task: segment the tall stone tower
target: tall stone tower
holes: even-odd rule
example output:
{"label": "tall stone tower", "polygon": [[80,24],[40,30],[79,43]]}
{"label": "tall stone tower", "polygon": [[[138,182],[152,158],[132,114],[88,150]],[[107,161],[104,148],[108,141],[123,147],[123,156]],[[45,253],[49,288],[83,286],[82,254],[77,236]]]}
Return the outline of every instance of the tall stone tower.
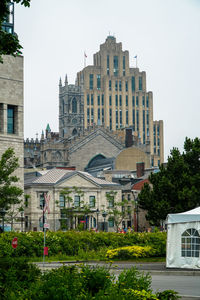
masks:
{"label": "tall stone tower", "polygon": [[59,87],[59,134],[60,138],[67,138],[71,136],[77,135],[78,133],[83,131],[84,127],[84,102],[82,88],[80,84],[80,86],[76,85],[77,84],[73,85],[72,84],[68,85],[68,80],[66,74],[64,86],[62,86],[62,82],[60,78]]}
{"label": "tall stone tower", "polygon": [[163,121],[153,121],[153,92],[147,91],[146,82],[146,72],[140,70],[136,67],[130,67],[129,60],[129,51],[122,51],[122,43],[117,43],[115,36],[108,36],[105,42],[100,45],[100,51],[93,55],[93,64],[86,67],[77,74],[78,85],[82,86],[81,82],[83,79],[84,107],[84,127],[86,128],[94,124],[101,124],[113,131],[125,128],[132,128],[133,134],[138,137],[142,144],[150,144],[150,150],[152,157],[151,165],[158,165],[164,161],[163,144]]}

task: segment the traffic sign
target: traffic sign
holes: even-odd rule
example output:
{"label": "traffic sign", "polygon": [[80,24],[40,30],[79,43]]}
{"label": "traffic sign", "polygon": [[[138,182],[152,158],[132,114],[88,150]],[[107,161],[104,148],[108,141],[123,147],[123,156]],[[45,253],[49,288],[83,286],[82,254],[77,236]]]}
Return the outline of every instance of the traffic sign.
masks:
{"label": "traffic sign", "polygon": [[44,228],[49,229],[50,225],[48,223],[44,223]]}
{"label": "traffic sign", "polygon": [[16,237],[14,237],[12,241],[12,246],[15,250],[17,248],[18,242],[18,238]]}

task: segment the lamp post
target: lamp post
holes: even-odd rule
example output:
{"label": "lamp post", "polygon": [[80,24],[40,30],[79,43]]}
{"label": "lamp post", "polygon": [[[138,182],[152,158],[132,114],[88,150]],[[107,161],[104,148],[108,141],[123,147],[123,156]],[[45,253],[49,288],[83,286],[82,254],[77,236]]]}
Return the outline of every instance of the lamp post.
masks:
{"label": "lamp post", "polygon": [[0,215],[2,219],[2,232],[4,232],[4,219],[6,212],[7,211],[3,208],[1,208],[0,211]]}
{"label": "lamp post", "polygon": [[107,212],[105,211],[103,211],[102,215],[104,219],[103,227],[103,231],[105,231],[105,221],[107,214]]}
{"label": "lamp post", "polygon": [[99,212],[100,214],[98,207],[96,211],[97,217],[97,232],[99,228],[98,222]]}
{"label": "lamp post", "polygon": [[138,198],[136,198],[135,201],[136,217],[136,224],[137,232],[139,232],[139,218],[138,203]]}
{"label": "lamp post", "polygon": [[134,199],[134,206],[135,204],[134,211],[134,226],[136,230],[137,233],[139,230],[139,218],[138,203],[138,195],[137,191],[133,191]]}

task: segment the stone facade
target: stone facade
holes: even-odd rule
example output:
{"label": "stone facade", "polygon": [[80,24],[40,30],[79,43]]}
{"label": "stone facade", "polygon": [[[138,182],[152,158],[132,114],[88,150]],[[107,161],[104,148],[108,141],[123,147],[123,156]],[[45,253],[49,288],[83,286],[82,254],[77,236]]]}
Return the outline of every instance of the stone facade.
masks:
{"label": "stone facade", "polygon": [[[71,171],[60,169],[52,169],[54,170],[45,171],[35,174],[31,179],[31,174],[27,174],[25,177],[25,193],[30,196],[26,204],[25,215],[25,227],[27,231],[30,230],[41,231],[43,227],[39,226],[43,217],[43,206],[41,202],[44,192],[50,197],[49,204],[49,213],[45,213],[46,221],[50,226],[49,229],[53,231],[59,230],[61,226],[62,214],[62,208],[71,208],[74,212],[72,228],[78,227],[79,222],[87,220],[87,229],[95,228],[96,229],[102,230],[104,221],[101,213],[108,207],[108,202],[106,197],[106,193],[112,191],[116,191],[116,200],[117,202],[121,201],[122,195],[121,187],[120,185],[95,178],[87,173],[83,172]],[[61,192],[64,188],[68,188],[73,192],[69,195],[72,197],[72,203],[62,199]],[[80,198],[79,205],[75,206],[75,197],[79,195],[73,189],[74,186],[79,188],[84,193]],[[105,229],[109,231],[114,231],[116,230],[115,226],[109,226],[109,218],[107,215]],[[86,215],[84,211],[85,205],[90,208]],[[92,196],[95,204],[91,206],[90,200]]]}
{"label": "stone facade", "polygon": [[19,177],[20,181],[16,184],[22,189],[24,189],[24,146],[23,109],[24,106],[23,101],[23,57],[21,56],[14,57],[10,56],[3,56],[3,64],[0,64],[0,144],[1,142],[0,155],[1,155],[10,147],[14,148],[15,154],[19,159],[19,167],[16,171],[15,174]]}

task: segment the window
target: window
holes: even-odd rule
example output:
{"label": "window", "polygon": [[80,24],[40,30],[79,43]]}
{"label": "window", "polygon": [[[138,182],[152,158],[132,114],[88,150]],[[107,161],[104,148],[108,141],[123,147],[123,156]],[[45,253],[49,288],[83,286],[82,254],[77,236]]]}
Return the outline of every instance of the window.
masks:
{"label": "window", "polygon": [[147,121],[147,125],[149,125],[149,112],[147,110],[146,115]]}
{"label": "window", "polygon": [[90,121],[90,110],[91,109],[87,108],[87,122],[89,125]]}
{"label": "window", "polygon": [[44,207],[44,203],[45,205],[44,200],[45,202],[44,197],[44,193],[42,193],[39,195],[40,199],[40,209],[43,209]]}
{"label": "window", "polygon": [[7,133],[10,134],[14,134],[14,116],[15,118],[14,113],[14,106],[12,106],[8,105],[7,112]]}
{"label": "window", "polygon": [[107,75],[109,75],[109,55],[107,55]]}
{"label": "window", "polygon": [[116,128],[118,128],[118,110],[116,110]]}
{"label": "window", "polygon": [[142,77],[139,77],[139,90],[142,90]]}
{"label": "window", "polygon": [[100,95],[98,95],[98,106],[100,106]]}
{"label": "window", "polygon": [[117,108],[118,105],[118,95],[115,95],[115,102]]}
{"label": "window", "polygon": [[93,94],[91,94],[91,105],[94,105]]}
{"label": "window", "polygon": [[101,98],[102,102],[102,107],[104,104],[104,94],[102,94],[102,100]]}
{"label": "window", "polygon": [[119,91],[122,91],[122,84],[120,79],[119,82]]}
{"label": "window", "polygon": [[191,229],[188,229],[182,234],[181,239],[181,256],[184,257],[199,257],[200,251],[200,238],[199,234],[197,230],[193,228],[189,228]]}
{"label": "window", "polygon": [[93,123],[94,119],[94,110],[95,109],[91,108],[91,123]]}
{"label": "window", "polygon": [[102,108],[102,124],[104,124],[104,108]]}
{"label": "window", "polygon": [[160,156],[160,149],[158,147],[157,152],[158,156]]}
{"label": "window", "polygon": [[115,91],[119,90],[118,89],[118,81],[115,81]]}
{"label": "window", "polygon": [[108,221],[108,226],[110,227],[114,227],[114,218],[109,218]]}
{"label": "window", "polygon": [[91,207],[95,207],[95,201],[96,203],[95,199],[95,196],[89,196],[89,206]]}
{"label": "window", "polygon": [[120,109],[120,127],[122,127],[122,111]]}
{"label": "window", "polygon": [[136,119],[137,127],[137,131],[139,131],[139,110],[137,110],[136,113]]}
{"label": "window", "polygon": [[157,134],[159,137],[160,133],[160,128],[158,124],[157,129]]}
{"label": "window", "polygon": [[133,118],[133,131],[135,131],[135,109],[133,109],[132,120]]}
{"label": "window", "polygon": [[128,91],[128,81],[126,81],[125,84],[125,90]]}
{"label": "window", "polygon": [[98,108],[98,120],[100,120],[100,108]]}
{"label": "window", "polygon": [[112,106],[112,97],[113,96],[109,95],[109,105]]}
{"label": "window", "polygon": [[128,216],[129,215],[131,214],[131,206],[128,206],[127,209]]}
{"label": "window", "polygon": [[142,100],[143,109],[145,106],[145,97],[143,95]]}
{"label": "window", "polygon": [[125,76],[125,56],[123,56],[123,76]]}
{"label": "window", "polygon": [[140,97],[136,96],[136,107],[140,106],[139,105],[139,98]]}
{"label": "window", "polygon": [[100,90],[101,88],[101,76],[99,73],[97,76],[97,90]]}
{"label": "window", "polygon": [[110,107],[109,111],[110,123],[110,130],[112,130],[112,109]]}
{"label": "window", "polygon": [[154,158],[152,158],[151,163],[152,168],[154,165]]}
{"label": "window", "polygon": [[74,207],[80,207],[80,196],[76,195],[74,197]]}
{"label": "window", "polygon": [[90,74],[89,77],[89,86],[90,90],[93,90],[93,74]]}
{"label": "window", "polygon": [[113,90],[112,89],[112,82],[113,81],[109,80],[109,91]]}
{"label": "window", "polygon": [[149,98],[147,94],[146,99],[146,106],[148,109],[149,105]]}
{"label": "window", "polygon": [[132,200],[131,199],[131,195],[129,193],[128,195],[128,201]]}
{"label": "window", "polygon": [[77,113],[77,102],[75,98],[72,100],[72,113]]}
{"label": "window", "polygon": [[91,104],[90,103],[89,94],[87,94],[87,105]]}
{"label": "window", "polygon": [[135,78],[136,77],[132,76],[132,82],[131,80],[132,86],[132,91],[135,91]]}
{"label": "window", "polygon": [[126,125],[128,125],[128,110],[126,110]]}
{"label": "window", "polygon": [[113,59],[113,64],[114,68],[113,72],[115,76],[118,76],[118,56],[114,56]]}
{"label": "window", "polygon": [[160,166],[160,160],[158,160],[158,166]]}
{"label": "window", "polygon": [[132,96],[132,105],[134,108],[135,104],[135,96]]}
{"label": "window", "polygon": [[108,205],[109,208],[113,208],[114,206],[114,196],[109,195],[109,192],[108,194],[109,196]]}
{"label": "window", "polygon": [[60,195],[59,197],[60,205],[61,208],[65,207],[65,196],[64,195]]}
{"label": "window", "polygon": [[119,95],[119,105],[122,106],[122,95]]}
{"label": "window", "polygon": [[126,106],[128,106],[128,95],[126,95]]}

